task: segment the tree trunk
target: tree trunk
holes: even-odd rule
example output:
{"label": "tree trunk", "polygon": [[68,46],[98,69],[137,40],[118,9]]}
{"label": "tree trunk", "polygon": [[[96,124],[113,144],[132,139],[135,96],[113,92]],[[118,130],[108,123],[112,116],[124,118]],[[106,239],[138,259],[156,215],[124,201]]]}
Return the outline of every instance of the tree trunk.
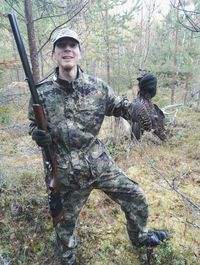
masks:
{"label": "tree trunk", "polygon": [[192,77],[190,73],[186,74],[185,88],[185,92],[183,102],[184,100],[184,105],[188,104],[187,103],[188,95],[190,91],[190,82]]}
{"label": "tree trunk", "polygon": [[34,27],[32,10],[31,1],[29,0],[24,0],[24,5],[25,15],[27,27],[28,40],[30,55],[30,57],[32,69],[33,78],[36,83],[40,80],[39,61],[37,53],[37,48],[35,35],[35,31]]}
{"label": "tree trunk", "polygon": [[[175,26],[174,41],[175,45],[174,50],[173,62],[174,68],[175,73],[174,73],[172,81],[171,96],[171,104],[174,104],[175,102],[175,93],[177,81],[178,76],[177,67],[177,62],[178,46],[178,29],[177,25]],[[177,18],[178,16],[178,10],[177,12]]]}
{"label": "tree trunk", "polygon": [[197,110],[199,110],[200,102],[200,90],[198,93],[197,106]]}
{"label": "tree trunk", "polygon": [[105,37],[106,49],[106,66],[107,72],[106,70],[107,74],[107,82],[110,86],[111,84],[110,69],[110,46],[108,32],[108,11],[106,8],[105,15],[105,23],[106,29],[105,33],[106,33]]}
{"label": "tree trunk", "polygon": [[173,105],[175,102],[175,90],[176,86],[175,79],[174,77],[171,88],[171,104]]}

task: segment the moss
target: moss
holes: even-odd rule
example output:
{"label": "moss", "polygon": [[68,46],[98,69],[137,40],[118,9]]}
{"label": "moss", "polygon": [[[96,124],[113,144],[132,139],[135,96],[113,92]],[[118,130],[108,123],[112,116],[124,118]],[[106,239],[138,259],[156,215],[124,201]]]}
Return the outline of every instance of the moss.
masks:
{"label": "moss", "polygon": [[[199,245],[200,245],[199,230],[194,224],[199,225],[198,210],[194,208],[179,195],[173,188],[175,188],[196,204],[200,205],[199,194],[199,122],[200,124],[199,113],[192,109],[185,107],[178,111],[175,123],[170,125],[170,140],[166,143],[158,143],[149,138],[149,133],[145,134],[140,143],[132,143],[128,137],[114,144],[110,142],[110,149],[119,166],[125,171],[130,178],[139,183],[145,192],[149,203],[149,228],[154,229],[168,229],[173,237],[164,244],[154,250],[152,257],[147,256],[147,248],[139,251],[131,246],[127,235],[125,218],[119,206],[109,199],[103,192],[93,191],[79,218],[79,227],[78,232],[80,240],[80,247],[78,251],[78,258],[84,264],[91,265],[146,265],[149,258],[153,260],[151,264],[156,265],[180,265],[184,264],[198,265]],[[10,137],[9,133],[4,131],[1,135],[1,140],[4,144],[9,140],[10,148],[6,144],[3,150],[8,155],[7,159],[3,157],[3,161],[1,169],[0,188],[1,194],[0,198],[1,214],[0,227],[1,233],[0,254],[7,260],[16,265],[32,265],[49,264],[54,255],[54,234],[51,219],[48,210],[46,188],[44,183],[41,156],[38,150],[30,142],[29,135],[17,138]],[[27,144],[30,150],[22,156],[20,151]],[[163,177],[164,175],[172,186],[170,187]],[[155,169],[161,173],[160,175]]]}

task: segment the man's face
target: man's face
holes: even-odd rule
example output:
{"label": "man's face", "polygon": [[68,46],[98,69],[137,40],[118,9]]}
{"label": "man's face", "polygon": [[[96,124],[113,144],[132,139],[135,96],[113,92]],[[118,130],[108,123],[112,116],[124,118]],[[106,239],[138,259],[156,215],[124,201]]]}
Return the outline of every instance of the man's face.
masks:
{"label": "man's face", "polygon": [[70,71],[73,68],[77,66],[81,58],[81,54],[80,49],[78,42],[71,38],[62,38],[56,42],[54,51],[53,52],[53,57],[59,67],[66,71]]}

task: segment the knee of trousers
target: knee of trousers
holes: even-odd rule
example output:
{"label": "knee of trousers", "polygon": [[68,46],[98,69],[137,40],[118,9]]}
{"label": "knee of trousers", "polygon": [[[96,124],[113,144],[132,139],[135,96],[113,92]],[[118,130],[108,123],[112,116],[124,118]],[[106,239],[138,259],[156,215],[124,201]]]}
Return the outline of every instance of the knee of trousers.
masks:
{"label": "knee of trousers", "polygon": [[145,194],[142,188],[138,186],[134,186],[131,190],[130,195],[130,202],[135,203],[133,204],[144,205],[144,207],[148,207],[148,206]]}
{"label": "knee of trousers", "polygon": [[145,220],[146,219],[148,218],[148,206],[147,202],[146,197],[143,190],[138,185],[136,189],[135,186],[132,191],[126,196],[128,196],[126,199],[122,204],[122,209],[125,213],[128,218],[132,219],[131,216],[137,216]]}
{"label": "knee of trousers", "polygon": [[57,241],[59,246],[64,249],[73,249],[77,247],[77,243],[76,228],[74,220],[69,221],[63,220],[60,222],[59,222],[55,228]]}

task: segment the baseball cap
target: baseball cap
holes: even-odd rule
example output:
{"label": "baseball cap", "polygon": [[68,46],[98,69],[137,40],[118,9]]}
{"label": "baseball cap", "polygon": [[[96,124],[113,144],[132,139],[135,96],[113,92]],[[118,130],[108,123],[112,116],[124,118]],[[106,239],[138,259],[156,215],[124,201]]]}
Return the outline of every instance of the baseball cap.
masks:
{"label": "baseball cap", "polygon": [[55,44],[59,39],[67,37],[69,38],[73,38],[75,40],[80,44],[80,42],[78,34],[74,31],[67,28],[66,29],[62,29],[58,31],[55,35],[52,40],[53,41],[53,45],[55,45]]}

